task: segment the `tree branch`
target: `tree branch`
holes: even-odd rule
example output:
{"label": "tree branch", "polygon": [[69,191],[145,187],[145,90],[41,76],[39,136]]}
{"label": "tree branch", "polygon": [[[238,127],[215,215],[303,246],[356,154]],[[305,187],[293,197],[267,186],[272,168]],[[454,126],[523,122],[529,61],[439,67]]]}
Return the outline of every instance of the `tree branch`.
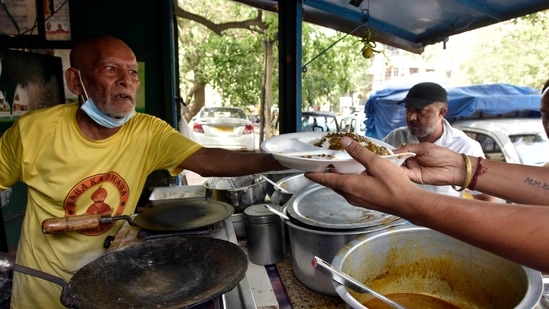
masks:
{"label": "tree branch", "polygon": [[257,10],[258,13],[256,18],[247,20],[229,22],[217,24],[201,16],[187,11],[176,5],[175,12],[176,16],[182,18],[194,21],[203,25],[218,35],[222,36],[223,31],[236,28],[249,30],[254,32],[258,32],[262,33],[268,26],[262,21],[262,10]]}

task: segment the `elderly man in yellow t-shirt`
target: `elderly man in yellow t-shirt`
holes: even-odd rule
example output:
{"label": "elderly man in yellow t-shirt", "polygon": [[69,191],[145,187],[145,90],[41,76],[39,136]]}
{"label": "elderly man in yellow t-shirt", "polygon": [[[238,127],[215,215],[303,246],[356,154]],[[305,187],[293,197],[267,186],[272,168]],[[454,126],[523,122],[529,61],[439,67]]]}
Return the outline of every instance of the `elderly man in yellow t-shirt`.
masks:
{"label": "elderly man in yellow t-shirt", "polygon": [[[70,65],[65,74],[67,87],[81,99],[79,103],[57,105],[53,107],[30,112],[20,117],[0,138],[0,190],[5,189],[20,181],[28,186],[28,200],[16,257],[18,264],[56,276],[67,281],[82,267],[105,253],[104,242],[107,236],[115,235],[122,225],[120,221],[92,231],[71,232],[57,235],[44,235],[40,224],[46,218],[98,213],[118,216],[133,214],[148,174],[157,170],[167,170],[173,177],[186,169],[203,176],[242,176],[266,171],[286,169],[270,154],[237,152],[218,148],[206,148],[185,137],[160,118],[135,111],[136,93],[140,84],[137,59],[131,48],[119,39],[112,37],[90,38],[74,46],[70,55]],[[61,287],[51,282],[15,271],[10,309],[40,308],[66,308],[60,303]]]}

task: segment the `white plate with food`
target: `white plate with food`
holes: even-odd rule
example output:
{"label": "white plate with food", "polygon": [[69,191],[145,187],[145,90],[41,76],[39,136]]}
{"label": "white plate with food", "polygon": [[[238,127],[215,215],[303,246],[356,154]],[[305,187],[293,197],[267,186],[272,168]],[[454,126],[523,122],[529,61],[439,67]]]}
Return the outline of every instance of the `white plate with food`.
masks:
{"label": "white plate with food", "polygon": [[389,160],[398,166],[402,165],[405,160],[416,155],[412,153],[393,154],[394,147],[380,140],[369,138],[351,133],[300,132],[278,135],[265,141],[260,145],[263,151],[270,153],[283,165],[289,168],[301,170],[307,172],[323,172],[331,165],[335,167],[340,173],[359,173],[365,170],[363,165],[352,158],[346,151],[342,150],[339,144],[339,140],[341,136],[346,135],[358,141],[368,149]]}

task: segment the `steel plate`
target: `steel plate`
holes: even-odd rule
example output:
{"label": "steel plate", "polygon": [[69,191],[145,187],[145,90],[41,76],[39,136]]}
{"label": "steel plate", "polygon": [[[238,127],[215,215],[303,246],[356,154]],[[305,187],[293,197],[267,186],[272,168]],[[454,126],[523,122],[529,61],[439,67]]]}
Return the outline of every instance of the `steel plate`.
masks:
{"label": "steel plate", "polygon": [[294,194],[287,204],[287,211],[292,218],[300,222],[309,226],[331,229],[355,229],[369,227],[386,224],[400,218],[398,217],[377,211],[351,205],[340,195],[331,189],[319,184],[315,184],[302,190],[298,194]]}

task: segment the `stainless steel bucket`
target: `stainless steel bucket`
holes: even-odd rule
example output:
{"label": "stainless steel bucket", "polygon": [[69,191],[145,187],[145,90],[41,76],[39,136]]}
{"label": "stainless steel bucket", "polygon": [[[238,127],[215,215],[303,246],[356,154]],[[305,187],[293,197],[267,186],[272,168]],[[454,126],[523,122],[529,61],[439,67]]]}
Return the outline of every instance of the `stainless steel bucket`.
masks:
{"label": "stainless steel bucket", "polygon": [[267,194],[267,183],[263,178],[261,174],[256,174],[240,177],[210,177],[204,182],[205,192],[205,197],[207,200],[211,199],[225,202],[232,205],[235,209],[235,213],[240,213],[249,206],[264,202]]}

